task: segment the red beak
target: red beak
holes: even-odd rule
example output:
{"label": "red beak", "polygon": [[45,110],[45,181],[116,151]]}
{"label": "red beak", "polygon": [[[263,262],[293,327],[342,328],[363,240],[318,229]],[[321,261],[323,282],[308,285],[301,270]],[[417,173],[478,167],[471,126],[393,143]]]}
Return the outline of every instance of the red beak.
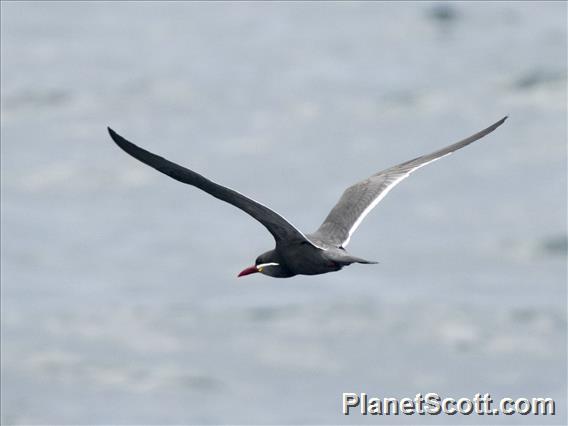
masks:
{"label": "red beak", "polygon": [[255,273],[259,272],[256,266],[253,265],[253,266],[247,268],[242,271],[238,274],[238,278],[239,277]]}

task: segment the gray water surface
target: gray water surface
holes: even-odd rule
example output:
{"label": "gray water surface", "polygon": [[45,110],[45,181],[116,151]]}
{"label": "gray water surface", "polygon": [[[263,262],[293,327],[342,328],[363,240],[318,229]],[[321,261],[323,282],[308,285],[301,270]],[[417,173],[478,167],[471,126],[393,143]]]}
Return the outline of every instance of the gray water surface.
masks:
{"label": "gray water surface", "polygon": [[[566,3],[152,3],[33,3],[1,2],[2,315],[2,424],[364,424],[566,424]],[[508,114],[510,118],[502,127],[475,145],[420,170],[393,190],[362,224],[348,247],[353,254],[381,262],[377,265],[355,265],[335,274],[279,280],[257,275],[236,280],[236,274],[274,244],[268,232],[242,212],[199,191],[166,178],[125,155],[108,139],[107,124],[136,143],[268,204],[306,232],[314,231],[347,186],[381,169],[434,150],[480,130]],[[347,417],[341,414],[341,392],[362,392],[381,397],[412,397],[421,391],[457,398],[488,392],[494,397],[549,397],[557,399],[556,417],[513,416]]]}

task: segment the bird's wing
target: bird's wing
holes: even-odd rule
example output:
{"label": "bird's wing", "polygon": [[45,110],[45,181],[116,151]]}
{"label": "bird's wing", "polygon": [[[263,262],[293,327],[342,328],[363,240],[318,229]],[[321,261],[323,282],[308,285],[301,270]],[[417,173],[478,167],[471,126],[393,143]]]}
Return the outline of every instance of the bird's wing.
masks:
{"label": "bird's wing", "polygon": [[346,247],[352,235],[365,217],[387,194],[390,190],[416,170],[455,151],[464,147],[492,132],[504,122],[507,116],[492,125],[465,139],[437,151],[400,164],[379,172],[360,182],[346,189],[339,201],[333,208],[317,231],[310,236],[339,247]]}
{"label": "bird's wing", "polygon": [[294,242],[307,242],[315,246],[305,235],[277,213],[265,206],[233,190],[211,181],[199,174],[145,150],[128,141],[108,127],[109,134],[116,144],[127,153],[146,164],[178,181],[194,186],[221,200],[233,205],[244,211],[264,225],[273,236],[278,244],[284,244]]}

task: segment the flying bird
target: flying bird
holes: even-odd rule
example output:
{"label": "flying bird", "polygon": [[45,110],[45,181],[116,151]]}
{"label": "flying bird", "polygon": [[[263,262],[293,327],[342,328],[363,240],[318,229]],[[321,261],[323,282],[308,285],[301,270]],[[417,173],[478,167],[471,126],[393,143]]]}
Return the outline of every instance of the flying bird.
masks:
{"label": "flying bird", "polygon": [[109,127],[108,130],[111,137],[118,146],[131,156],[178,181],[194,186],[244,211],[258,221],[271,233],[275,240],[275,249],[266,252],[257,257],[254,264],[239,273],[238,277],[255,273],[261,273],[272,277],[285,278],[297,275],[314,275],[337,271],[353,263],[368,264],[378,263],[350,255],[345,249],[351,237],[367,214],[387,195],[390,190],[416,170],[474,142],[492,132],[508,118],[504,118],[467,138],[432,153],[424,155],[383,170],[347,188],[318,229],[310,234],[305,234],[280,215],[264,205],[234,190],[216,183],[193,171],[143,149],[125,139]]}

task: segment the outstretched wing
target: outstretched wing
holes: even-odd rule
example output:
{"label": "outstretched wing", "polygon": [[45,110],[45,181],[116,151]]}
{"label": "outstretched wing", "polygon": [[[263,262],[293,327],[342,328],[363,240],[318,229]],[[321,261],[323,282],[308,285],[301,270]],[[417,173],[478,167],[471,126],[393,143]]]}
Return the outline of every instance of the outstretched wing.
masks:
{"label": "outstretched wing", "polygon": [[390,190],[416,170],[457,150],[466,146],[492,132],[508,118],[504,117],[493,125],[463,140],[430,154],[419,157],[379,172],[360,182],[346,189],[339,201],[333,208],[317,231],[311,235],[315,238],[339,247],[346,247],[352,235],[365,217],[387,194]]}
{"label": "outstretched wing", "polygon": [[108,129],[110,136],[119,147],[135,158],[178,181],[194,186],[221,200],[233,205],[244,211],[264,225],[273,236],[277,244],[284,244],[296,242],[307,242],[315,246],[305,235],[277,213],[265,206],[233,190],[211,181],[199,174],[145,150],[128,141],[109,128]]}

